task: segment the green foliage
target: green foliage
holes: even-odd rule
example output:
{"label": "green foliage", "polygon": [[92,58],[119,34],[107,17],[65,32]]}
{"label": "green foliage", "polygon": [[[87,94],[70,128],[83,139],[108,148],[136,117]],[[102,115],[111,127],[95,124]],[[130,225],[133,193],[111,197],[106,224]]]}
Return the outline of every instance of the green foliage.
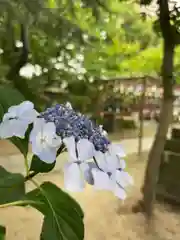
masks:
{"label": "green foliage", "polygon": [[32,171],[36,173],[46,173],[51,171],[55,167],[56,161],[52,163],[49,164],[42,161],[36,156],[34,155],[32,158],[30,169],[30,171]]}
{"label": "green foliage", "polygon": [[[86,0],[78,1],[65,0],[67,1],[48,0],[43,2],[39,0],[30,2],[24,1],[18,2],[14,0],[6,4],[10,4],[14,14],[10,14],[5,2],[2,8],[6,17],[2,20],[0,32],[5,39],[0,39],[0,46],[3,50],[5,54],[0,54],[0,59],[4,69],[2,72],[4,78],[18,60],[23,51],[22,47],[16,48],[15,53],[13,46],[15,41],[20,40],[21,34],[19,19],[28,23],[28,42],[30,54],[27,62],[35,66],[40,68],[40,73],[36,74],[27,82],[27,86],[38,96],[43,96],[47,87],[52,87],[60,89],[64,94],[65,99],[73,99],[77,100],[78,108],[88,108],[92,103],[93,96],[99,96],[99,89],[92,83],[93,79],[115,77],[121,75],[130,75],[128,70],[124,71],[122,67],[123,63],[131,58],[135,57],[145,49],[157,45],[158,39],[152,30],[152,21],[148,19],[143,22],[140,17],[140,9],[138,5],[133,3],[123,2],[115,0],[111,1],[90,1]],[[80,89],[86,89],[90,87],[92,91],[84,91],[79,94]],[[24,79],[19,79],[20,85],[27,81]],[[29,95],[23,89],[23,94],[29,99]],[[51,98],[44,98],[44,101],[52,102]],[[83,102],[87,102],[87,106],[80,106]],[[83,85],[77,89],[74,82],[78,85]],[[22,9],[17,14],[15,9]],[[64,92],[64,84],[67,86]],[[99,21],[96,21],[98,17]]]}
{"label": "green foliage", "polygon": [[[29,192],[25,194],[25,190],[24,177],[20,174],[16,174],[8,172],[2,167],[0,167],[0,204],[0,208],[4,203],[8,206],[13,205],[25,206],[30,205],[40,211],[44,216],[44,220],[40,239],[50,239],[51,235],[51,239],[74,240],[84,240],[84,235],[83,212],[81,208],[77,202],[66,193],[59,188],[55,185],[49,182],[45,182],[36,189]],[[4,239],[5,232],[5,228],[0,226],[0,239]]]}
{"label": "green foliage", "polygon": [[56,240],[83,240],[84,238],[83,212],[81,208],[77,202],[66,193],[59,188],[55,185],[49,182],[45,182],[36,189],[26,194],[26,199],[34,201],[35,202],[29,205],[35,208],[39,211],[44,215],[44,220],[42,228],[41,237],[42,240],[47,240],[51,239]]}
{"label": "green foliage", "polygon": [[6,228],[5,227],[0,225],[0,240],[5,240],[6,230]]}
{"label": "green foliage", "polygon": [[48,0],[48,7],[51,8],[55,8],[56,6],[56,1],[54,0]]}
{"label": "green foliage", "polygon": [[161,69],[162,51],[162,46],[161,44],[155,47],[150,47],[140,53],[136,56],[126,60],[126,61],[123,62],[121,67],[123,68],[125,73],[129,71],[129,75],[134,76],[143,76],[147,75],[154,76],[159,76],[160,74]]}
{"label": "green foliage", "polygon": [[25,193],[25,189],[24,178],[22,174],[16,173],[11,173],[7,171],[1,166],[0,167],[0,204],[6,204],[4,203],[14,202],[22,199],[23,196],[24,198]]}

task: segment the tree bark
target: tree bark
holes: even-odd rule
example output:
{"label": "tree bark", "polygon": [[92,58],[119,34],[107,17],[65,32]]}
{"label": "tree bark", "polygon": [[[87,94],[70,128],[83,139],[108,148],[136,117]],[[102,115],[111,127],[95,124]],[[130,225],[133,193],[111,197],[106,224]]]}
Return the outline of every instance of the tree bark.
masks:
{"label": "tree bark", "polygon": [[170,21],[170,15],[168,3],[168,0],[158,0],[159,8],[159,20],[162,34],[164,42],[162,68],[162,83],[164,92],[161,107],[160,119],[159,124],[153,144],[151,150],[149,154],[148,161],[146,169],[143,190],[143,200],[141,206],[141,210],[145,211],[147,217],[151,218],[153,211],[153,207],[155,199],[156,193],[156,188],[161,160],[161,156],[163,152],[169,125],[172,121],[173,99],[174,101],[173,94],[173,87],[174,83],[173,74],[174,66],[173,62],[174,58],[174,52],[176,45],[176,38],[174,34],[174,29]]}
{"label": "tree bark", "polygon": [[176,47],[165,42],[164,45],[164,56],[162,66],[162,71],[163,87],[164,91],[161,109],[160,120],[159,124],[153,145],[148,158],[148,163],[146,169],[144,184],[143,193],[143,205],[146,215],[151,218],[153,211],[153,206],[155,198],[156,192],[156,187],[161,159],[162,152],[163,152],[166,139],[167,131],[168,133],[168,128],[172,120],[173,100],[173,78],[172,74],[173,72],[173,68],[174,48]]}

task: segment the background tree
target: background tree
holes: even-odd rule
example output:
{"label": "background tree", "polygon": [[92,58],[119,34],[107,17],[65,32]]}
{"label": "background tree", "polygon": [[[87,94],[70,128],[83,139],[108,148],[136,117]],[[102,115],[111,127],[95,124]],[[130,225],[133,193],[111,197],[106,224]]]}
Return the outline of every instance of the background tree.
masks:
{"label": "background tree", "polygon": [[[157,3],[159,8],[158,11],[158,22],[156,22],[157,26],[159,24],[163,40],[163,54],[161,74],[162,80],[163,91],[163,96],[161,109],[160,120],[153,144],[150,152],[146,169],[144,185],[143,192],[144,196],[142,205],[148,217],[151,217],[153,212],[153,204],[155,199],[156,187],[161,158],[161,154],[163,153],[167,133],[169,125],[172,120],[172,113],[174,96],[173,95],[173,88],[175,81],[173,74],[174,72],[174,55],[176,46],[179,44],[179,25],[178,21],[179,15],[179,8],[175,3],[170,11],[169,0],[159,0]],[[148,4],[153,1],[143,1],[143,4],[147,3]]]}

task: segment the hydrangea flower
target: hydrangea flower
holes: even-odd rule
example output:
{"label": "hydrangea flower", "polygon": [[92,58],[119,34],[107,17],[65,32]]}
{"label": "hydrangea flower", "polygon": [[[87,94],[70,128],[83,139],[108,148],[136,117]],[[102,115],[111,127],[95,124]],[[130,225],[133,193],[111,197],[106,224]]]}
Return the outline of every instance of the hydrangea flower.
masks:
{"label": "hydrangea flower", "polygon": [[122,199],[125,199],[126,195],[126,188],[133,183],[132,177],[125,171],[125,161],[122,159],[125,157],[125,153],[120,145],[111,143],[107,137],[107,133],[102,126],[98,126],[89,119],[89,118],[73,109],[70,103],[62,104],[58,104],[55,106],[47,109],[43,112],[38,114],[34,109],[34,105],[30,101],[25,101],[19,105],[9,108],[7,113],[4,115],[2,123],[0,125],[0,137],[7,138],[14,136],[23,137],[30,123],[33,123],[33,128],[30,134],[29,140],[32,146],[32,152],[36,155],[43,161],[47,163],[51,163],[55,161],[58,150],[63,143],[68,151],[68,160],[64,168],[64,178],[65,188],[70,191],[81,191],[84,189],[86,182],[93,185],[95,189],[102,189],[112,191],[117,196]]}
{"label": "hydrangea flower", "polygon": [[7,113],[5,114],[4,115],[2,121],[0,125],[0,138],[9,138],[15,136],[17,137],[24,138],[26,130],[27,130],[29,124],[33,122],[36,118],[38,114],[36,110],[34,108],[34,104],[29,101],[25,101],[21,103],[21,104],[13,106],[9,108]]}
{"label": "hydrangea flower", "polygon": [[109,144],[110,142],[104,134],[102,134],[102,130],[101,127],[95,126],[95,124],[87,117],[73,110],[71,106],[68,105],[70,104],[65,105],[57,104],[55,107],[49,108],[44,112],[40,114],[39,118],[43,118],[48,122],[53,122],[56,126],[56,133],[63,138],[74,136],[76,142],[81,139],[87,139],[91,142],[92,142],[96,150],[98,151],[106,152]]}
{"label": "hydrangea flower", "polygon": [[121,148],[120,150],[116,152],[112,152],[112,149],[117,149],[118,147],[112,144],[110,147],[109,151],[107,151],[104,155],[100,152],[97,153],[95,157],[97,164],[98,168],[94,168],[93,167],[92,172],[94,183],[94,185],[95,189],[102,190],[108,190],[113,191],[116,196],[122,199],[126,199],[126,193],[125,188],[129,186],[127,185],[132,185],[133,183],[132,177],[126,172],[124,170],[126,165],[124,160],[119,158],[124,156],[124,155],[123,151],[121,156]]}
{"label": "hydrangea flower", "polygon": [[85,185],[84,172],[88,172],[87,171],[89,167],[87,161],[85,160],[93,158],[95,150],[93,144],[87,139],[80,139],[76,144],[74,136],[70,136],[72,137],[65,138],[63,141],[68,151],[69,157],[69,162],[65,165],[64,172],[64,176],[65,188],[72,191],[81,191],[84,189]]}
{"label": "hydrangea flower", "polygon": [[56,133],[56,128],[53,122],[46,122],[44,119],[40,118],[38,120],[38,117],[34,123],[33,128],[30,134],[30,141],[32,145],[32,152],[36,155],[43,161],[49,163],[51,163],[55,161],[56,159],[57,150],[59,149],[62,143],[61,137],[57,136]]}

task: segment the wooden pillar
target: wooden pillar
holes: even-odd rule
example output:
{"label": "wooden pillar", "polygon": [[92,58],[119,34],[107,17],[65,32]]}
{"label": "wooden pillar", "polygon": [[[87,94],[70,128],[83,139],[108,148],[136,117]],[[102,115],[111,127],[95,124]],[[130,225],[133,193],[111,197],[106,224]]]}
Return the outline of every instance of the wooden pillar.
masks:
{"label": "wooden pillar", "polygon": [[140,120],[138,135],[138,156],[141,156],[142,150],[143,136],[144,124],[143,113],[146,97],[146,78],[144,78],[143,81],[143,91],[141,95],[140,101],[139,112],[139,122]]}

